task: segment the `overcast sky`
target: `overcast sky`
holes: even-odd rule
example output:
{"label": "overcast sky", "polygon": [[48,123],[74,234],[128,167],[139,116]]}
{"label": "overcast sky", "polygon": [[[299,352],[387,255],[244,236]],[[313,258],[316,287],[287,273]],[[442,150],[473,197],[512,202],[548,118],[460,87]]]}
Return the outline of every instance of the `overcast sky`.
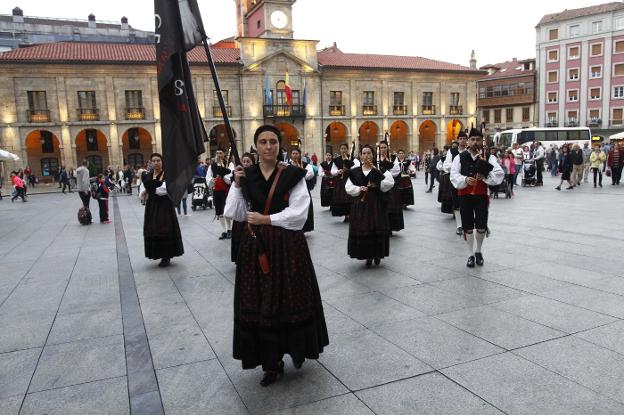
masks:
{"label": "overcast sky", "polygon": [[[479,66],[505,61],[515,57],[522,59],[535,56],[535,26],[543,15],[564,10],[606,3],[606,0],[551,0],[535,2],[527,1],[477,0],[473,1],[443,0],[421,2],[410,0],[298,0],[293,9],[294,31],[297,38],[319,40],[319,49],[335,42],[343,52],[388,54],[418,56],[460,64],[468,65],[471,49],[475,50]],[[127,16],[131,25],[138,29],[153,30],[153,0],[106,0],[102,1],[82,0],[0,0],[0,14],[10,14],[13,7],[18,6],[23,9],[26,16],[58,17],[84,19],[92,12],[98,20],[119,21],[122,16]],[[235,0],[198,0],[207,34],[215,41],[235,34]]]}

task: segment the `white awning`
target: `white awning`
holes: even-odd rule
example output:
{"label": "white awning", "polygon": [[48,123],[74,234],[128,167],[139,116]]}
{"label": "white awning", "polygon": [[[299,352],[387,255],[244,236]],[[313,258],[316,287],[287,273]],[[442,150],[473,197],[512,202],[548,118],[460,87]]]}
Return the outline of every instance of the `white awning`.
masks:
{"label": "white awning", "polygon": [[612,140],[619,140],[624,139],[624,132],[621,132],[610,136],[609,139]]}
{"label": "white awning", "polygon": [[0,149],[0,161],[17,161],[21,159],[16,155],[7,151]]}

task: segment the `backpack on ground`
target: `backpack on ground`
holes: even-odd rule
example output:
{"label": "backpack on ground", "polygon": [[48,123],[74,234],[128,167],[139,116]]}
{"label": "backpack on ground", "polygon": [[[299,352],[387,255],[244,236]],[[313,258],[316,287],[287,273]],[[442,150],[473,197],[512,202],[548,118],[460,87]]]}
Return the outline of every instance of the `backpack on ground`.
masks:
{"label": "backpack on ground", "polygon": [[87,225],[91,224],[92,220],[92,216],[90,211],[89,209],[85,207],[81,207],[78,212],[78,220],[81,225]]}

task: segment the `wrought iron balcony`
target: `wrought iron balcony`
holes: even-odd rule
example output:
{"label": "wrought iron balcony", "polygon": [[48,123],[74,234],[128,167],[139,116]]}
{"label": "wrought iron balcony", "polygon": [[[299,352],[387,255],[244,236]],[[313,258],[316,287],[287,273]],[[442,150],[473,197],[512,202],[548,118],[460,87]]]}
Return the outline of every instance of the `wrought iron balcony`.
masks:
{"label": "wrought iron balcony", "polygon": [[463,115],[463,106],[459,105],[450,105],[449,108],[449,115]]}
{"label": "wrought iron balcony", "polygon": [[305,105],[281,105],[264,105],[263,109],[264,117],[267,118],[305,118],[306,115],[305,110]]}
{"label": "wrought iron balcony", "polygon": [[98,121],[99,119],[99,109],[97,108],[78,108],[77,110],[78,120],[81,121]]}
{"label": "wrought iron balcony", "polygon": [[622,126],[623,124],[623,119],[612,119],[609,121],[609,125],[612,126]]}
{"label": "wrought iron balcony", "polygon": [[558,127],[559,125],[557,120],[551,120],[546,123],[546,127]]}
{"label": "wrought iron balcony", "polygon": [[393,105],[393,115],[408,115],[408,109],[407,105]]}
{"label": "wrought iron balcony", "polygon": [[579,126],[579,122],[577,121],[567,121],[569,122],[565,122],[564,125],[566,127],[577,127]]}
{"label": "wrought iron balcony", "polygon": [[372,116],[377,115],[377,106],[375,105],[363,105],[362,108],[362,115],[367,116]]}
{"label": "wrought iron balcony", "polygon": [[29,123],[41,123],[50,122],[50,110],[44,109],[27,109],[27,119]]}
{"label": "wrought iron balcony", "polygon": [[[223,117],[223,113],[222,112],[220,106],[213,106],[213,116],[217,118],[222,117]],[[232,117],[232,107],[228,105],[226,105],[226,109],[228,117]]]}
{"label": "wrought iron balcony", "polygon": [[329,105],[329,115],[332,116],[344,116],[345,114],[345,106],[343,105]]}
{"label": "wrought iron balcony", "polygon": [[145,111],[144,107],[127,107],[126,110],[126,114],[125,119],[128,120],[141,120],[145,119]]}
{"label": "wrought iron balcony", "polygon": [[421,114],[424,115],[435,115],[436,113],[436,106],[434,105],[422,105],[421,108]]}
{"label": "wrought iron balcony", "polygon": [[588,121],[587,124],[588,127],[600,127],[602,124],[602,120],[600,119],[592,119]]}

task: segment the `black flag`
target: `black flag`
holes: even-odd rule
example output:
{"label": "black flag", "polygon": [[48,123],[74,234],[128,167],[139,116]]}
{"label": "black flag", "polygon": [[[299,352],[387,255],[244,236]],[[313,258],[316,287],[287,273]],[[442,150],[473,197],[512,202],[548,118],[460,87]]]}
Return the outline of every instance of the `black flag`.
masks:
{"label": "black flag", "polygon": [[166,181],[169,196],[176,206],[191,182],[195,168],[197,157],[204,152],[204,139],[207,135],[198,109],[192,86],[191,75],[186,52],[202,42],[200,31],[204,33],[201,18],[196,0],[155,0],[156,52],[163,153],[166,171]]}

